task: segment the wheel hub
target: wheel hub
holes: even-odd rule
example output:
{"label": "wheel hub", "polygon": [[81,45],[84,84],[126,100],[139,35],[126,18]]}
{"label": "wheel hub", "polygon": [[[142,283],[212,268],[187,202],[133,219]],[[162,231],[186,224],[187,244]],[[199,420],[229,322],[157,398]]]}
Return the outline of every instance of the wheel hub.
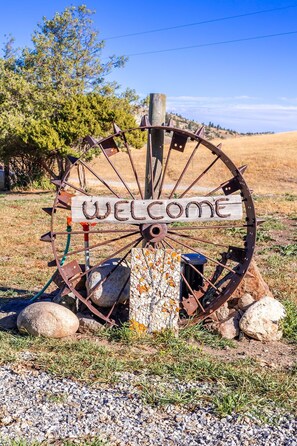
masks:
{"label": "wheel hub", "polygon": [[165,224],[156,223],[154,224],[145,224],[141,225],[140,231],[146,242],[150,242],[155,243],[159,242],[165,238],[167,234],[167,225]]}

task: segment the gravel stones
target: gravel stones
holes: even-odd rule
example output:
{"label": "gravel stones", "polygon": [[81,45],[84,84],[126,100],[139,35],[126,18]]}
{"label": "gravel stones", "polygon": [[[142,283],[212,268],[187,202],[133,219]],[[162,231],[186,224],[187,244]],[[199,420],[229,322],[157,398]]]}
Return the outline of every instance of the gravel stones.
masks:
{"label": "gravel stones", "polygon": [[[250,419],[243,419],[236,416],[228,416],[222,419],[216,417],[210,407],[198,405],[194,411],[189,411],[184,408],[170,405],[161,410],[143,403],[139,393],[139,376],[128,373],[121,373],[121,382],[111,387],[102,384],[96,388],[85,386],[68,379],[56,379],[43,372],[29,371],[18,372],[9,367],[0,367],[0,445],[8,445],[10,440],[22,439],[28,442],[36,441],[48,444],[56,440],[71,439],[83,439],[88,436],[92,438],[97,437],[108,440],[109,444],[123,446],[154,445],[171,446],[209,445],[260,446],[293,446],[296,438],[297,420],[289,414],[282,418],[277,425],[259,425]],[[194,389],[206,392],[211,390],[208,384],[196,383],[186,383],[175,380],[167,385],[180,391]],[[151,376],[147,378],[151,386],[158,385],[158,377]]]}
{"label": "gravel stones", "polygon": [[[107,261],[102,265],[91,271],[89,275],[89,289],[93,288],[96,285],[102,280],[102,282],[91,296],[91,300],[100,307],[111,307],[116,301],[121,290],[122,292],[118,302],[121,303],[125,302],[129,297],[130,288],[129,279],[123,291],[122,289],[130,274],[130,268],[122,262],[115,270],[117,264],[120,259],[115,258]],[[109,277],[108,275],[113,269],[114,271]],[[103,280],[108,276],[108,277],[104,282]]]}
{"label": "gravel stones", "polygon": [[38,302],[30,305],[20,312],[17,319],[17,325],[20,332],[30,334],[34,336],[42,336],[50,338],[61,338],[75,334],[79,326],[79,321],[75,314],[68,309],[55,303],[49,302]]}
{"label": "gravel stones", "polygon": [[275,341],[280,340],[282,336],[282,332],[279,326],[279,321],[285,317],[285,310],[283,305],[278,301],[268,296],[265,296],[259,301],[250,306],[244,314],[239,323],[241,330],[247,335],[255,339],[262,341]]}

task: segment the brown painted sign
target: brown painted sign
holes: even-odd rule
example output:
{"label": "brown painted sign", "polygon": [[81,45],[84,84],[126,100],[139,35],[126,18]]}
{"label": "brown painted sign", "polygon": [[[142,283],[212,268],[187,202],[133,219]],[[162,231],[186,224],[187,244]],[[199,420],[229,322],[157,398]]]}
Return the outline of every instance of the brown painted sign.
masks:
{"label": "brown painted sign", "polygon": [[232,195],[224,196],[202,197],[195,197],[179,199],[157,200],[128,200],[111,197],[81,196],[74,196],[71,201],[72,217],[73,222],[130,223],[139,224],[144,223],[168,223],[177,221],[181,222],[202,221],[238,220],[242,218],[242,203],[240,195]]}

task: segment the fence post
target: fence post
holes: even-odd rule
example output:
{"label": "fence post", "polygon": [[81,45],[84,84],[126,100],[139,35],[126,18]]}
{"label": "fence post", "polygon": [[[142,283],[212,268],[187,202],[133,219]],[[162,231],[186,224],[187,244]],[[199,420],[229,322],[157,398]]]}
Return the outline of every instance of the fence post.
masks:
{"label": "fence post", "polygon": [[[146,166],[145,195],[146,199],[158,197],[161,183],[163,164],[164,138],[164,132],[161,130],[152,129],[149,134],[149,138],[147,147]],[[158,93],[150,93],[149,116],[150,125],[160,126],[165,123],[166,111],[166,95]],[[153,172],[153,188],[152,185],[152,180],[151,169]]]}

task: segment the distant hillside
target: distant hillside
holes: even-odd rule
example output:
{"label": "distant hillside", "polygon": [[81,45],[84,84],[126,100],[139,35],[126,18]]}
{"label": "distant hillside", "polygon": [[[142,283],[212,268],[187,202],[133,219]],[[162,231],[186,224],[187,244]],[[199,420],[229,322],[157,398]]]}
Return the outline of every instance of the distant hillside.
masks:
{"label": "distant hillside", "polygon": [[[225,139],[237,137],[242,136],[248,136],[260,134],[272,134],[275,132],[262,132],[252,133],[254,132],[242,133],[238,132],[235,130],[223,127],[210,122],[207,124],[202,122],[198,122],[184,117],[177,113],[168,112],[166,115],[166,122],[167,124],[171,118],[174,127],[194,132],[203,125],[205,128],[205,135],[206,139],[211,140],[216,138]],[[142,107],[137,110],[135,116],[138,122],[144,114],[148,114],[148,108]]]}

